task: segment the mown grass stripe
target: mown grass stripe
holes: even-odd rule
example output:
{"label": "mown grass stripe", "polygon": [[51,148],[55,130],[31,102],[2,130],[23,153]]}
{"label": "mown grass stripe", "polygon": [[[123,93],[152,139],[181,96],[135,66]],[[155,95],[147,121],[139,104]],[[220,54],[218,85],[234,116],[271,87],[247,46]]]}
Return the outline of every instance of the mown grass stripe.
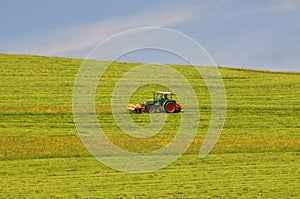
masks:
{"label": "mown grass stripe", "polygon": [[[59,157],[90,156],[89,152],[85,148],[78,136],[71,135],[69,136],[0,136],[0,159],[23,158]],[[289,138],[267,137],[252,138],[230,137],[221,137],[212,152],[213,153],[232,153],[267,152],[300,151],[300,138]],[[135,139],[131,137],[117,136],[109,136],[108,138],[116,145],[128,151],[144,153],[156,150],[167,145],[173,137],[171,136],[162,136],[145,139]],[[197,137],[186,153],[189,154],[193,154],[197,155],[200,147],[203,141],[203,137]]]}

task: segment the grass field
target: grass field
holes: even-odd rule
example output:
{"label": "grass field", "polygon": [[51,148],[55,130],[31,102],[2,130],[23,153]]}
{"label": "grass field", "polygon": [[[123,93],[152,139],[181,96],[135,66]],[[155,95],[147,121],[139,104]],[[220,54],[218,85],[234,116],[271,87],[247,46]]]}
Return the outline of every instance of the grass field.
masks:
{"label": "grass field", "polygon": [[[144,174],[130,174],[112,170],[90,156],[78,137],[72,114],[72,91],[77,72],[83,60],[62,58],[0,54],[1,66],[0,79],[0,198],[89,198],[134,198],[168,198],[202,198],[257,198],[260,192],[262,198],[300,198],[300,74],[220,68],[227,95],[227,112],[225,125],[221,136],[212,152],[203,159],[198,159],[198,152],[210,121],[210,98],[204,82],[193,67],[171,66],[186,77],[195,90],[200,106],[200,126],[196,138],[186,153],[176,161],[164,169]],[[96,96],[96,110],[100,125],[105,128],[109,139],[119,146],[129,151],[142,152],[154,150],[166,145],[175,136],[182,113],[168,115],[166,126],[159,134],[146,140],[126,136],[114,123],[110,108],[110,97],[115,84],[124,73],[138,65],[138,63],[113,63],[105,72],[98,86]],[[147,85],[142,89],[138,89],[132,98],[134,103],[141,102],[152,97],[152,92],[163,88],[158,85]],[[148,114],[130,115],[134,121],[140,125],[149,124]]]}

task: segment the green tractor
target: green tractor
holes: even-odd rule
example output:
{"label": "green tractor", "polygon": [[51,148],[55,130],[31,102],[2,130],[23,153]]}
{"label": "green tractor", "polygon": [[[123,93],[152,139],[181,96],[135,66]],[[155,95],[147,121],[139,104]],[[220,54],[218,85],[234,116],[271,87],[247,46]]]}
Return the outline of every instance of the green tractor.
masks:
{"label": "green tractor", "polygon": [[173,94],[170,92],[157,92],[153,94],[153,99],[149,100],[146,100],[142,106],[142,110],[145,112],[150,113],[157,113],[162,112],[171,113],[180,112],[182,108],[181,104],[177,104],[175,100],[172,99]]}

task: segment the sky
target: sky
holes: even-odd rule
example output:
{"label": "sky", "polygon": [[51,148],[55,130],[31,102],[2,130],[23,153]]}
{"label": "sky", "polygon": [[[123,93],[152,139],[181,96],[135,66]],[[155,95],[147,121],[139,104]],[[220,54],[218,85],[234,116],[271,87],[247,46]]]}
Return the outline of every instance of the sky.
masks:
{"label": "sky", "polygon": [[[78,0],[74,1],[68,0],[0,0],[0,53],[15,54],[28,54],[79,58],[85,58],[89,52],[101,42],[116,34],[133,28],[150,27],[161,27],[178,31],[192,38],[205,48],[217,65],[229,67],[279,71],[293,71],[300,72],[300,0],[188,0],[184,1],[174,0],[149,0],[145,1],[135,0]],[[127,56],[124,60],[137,62],[182,64],[182,60],[162,52],[148,51]]]}

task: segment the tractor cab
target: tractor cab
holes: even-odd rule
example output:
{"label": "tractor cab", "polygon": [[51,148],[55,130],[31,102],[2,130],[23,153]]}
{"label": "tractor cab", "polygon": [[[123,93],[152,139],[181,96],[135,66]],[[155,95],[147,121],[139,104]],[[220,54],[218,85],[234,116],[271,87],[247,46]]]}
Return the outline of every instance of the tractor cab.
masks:
{"label": "tractor cab", "polygon": [[172,93],[170,92],[161,92],[157,91],[159,92],[154,93],[156,92],[153,93],[153,99],[146,100],[144,103],[146,105],[163,105],[164,102],[170,98],[168,97],[169,95],[172,100]]}
{"label": "tractor cab", "polygon": [[153,99],[161,105],[163,105],[165,101],[170,99],[171,101],[172,99],[172,95],[174,95],[170,92],[159,92],[152,94],[154,95]]}

